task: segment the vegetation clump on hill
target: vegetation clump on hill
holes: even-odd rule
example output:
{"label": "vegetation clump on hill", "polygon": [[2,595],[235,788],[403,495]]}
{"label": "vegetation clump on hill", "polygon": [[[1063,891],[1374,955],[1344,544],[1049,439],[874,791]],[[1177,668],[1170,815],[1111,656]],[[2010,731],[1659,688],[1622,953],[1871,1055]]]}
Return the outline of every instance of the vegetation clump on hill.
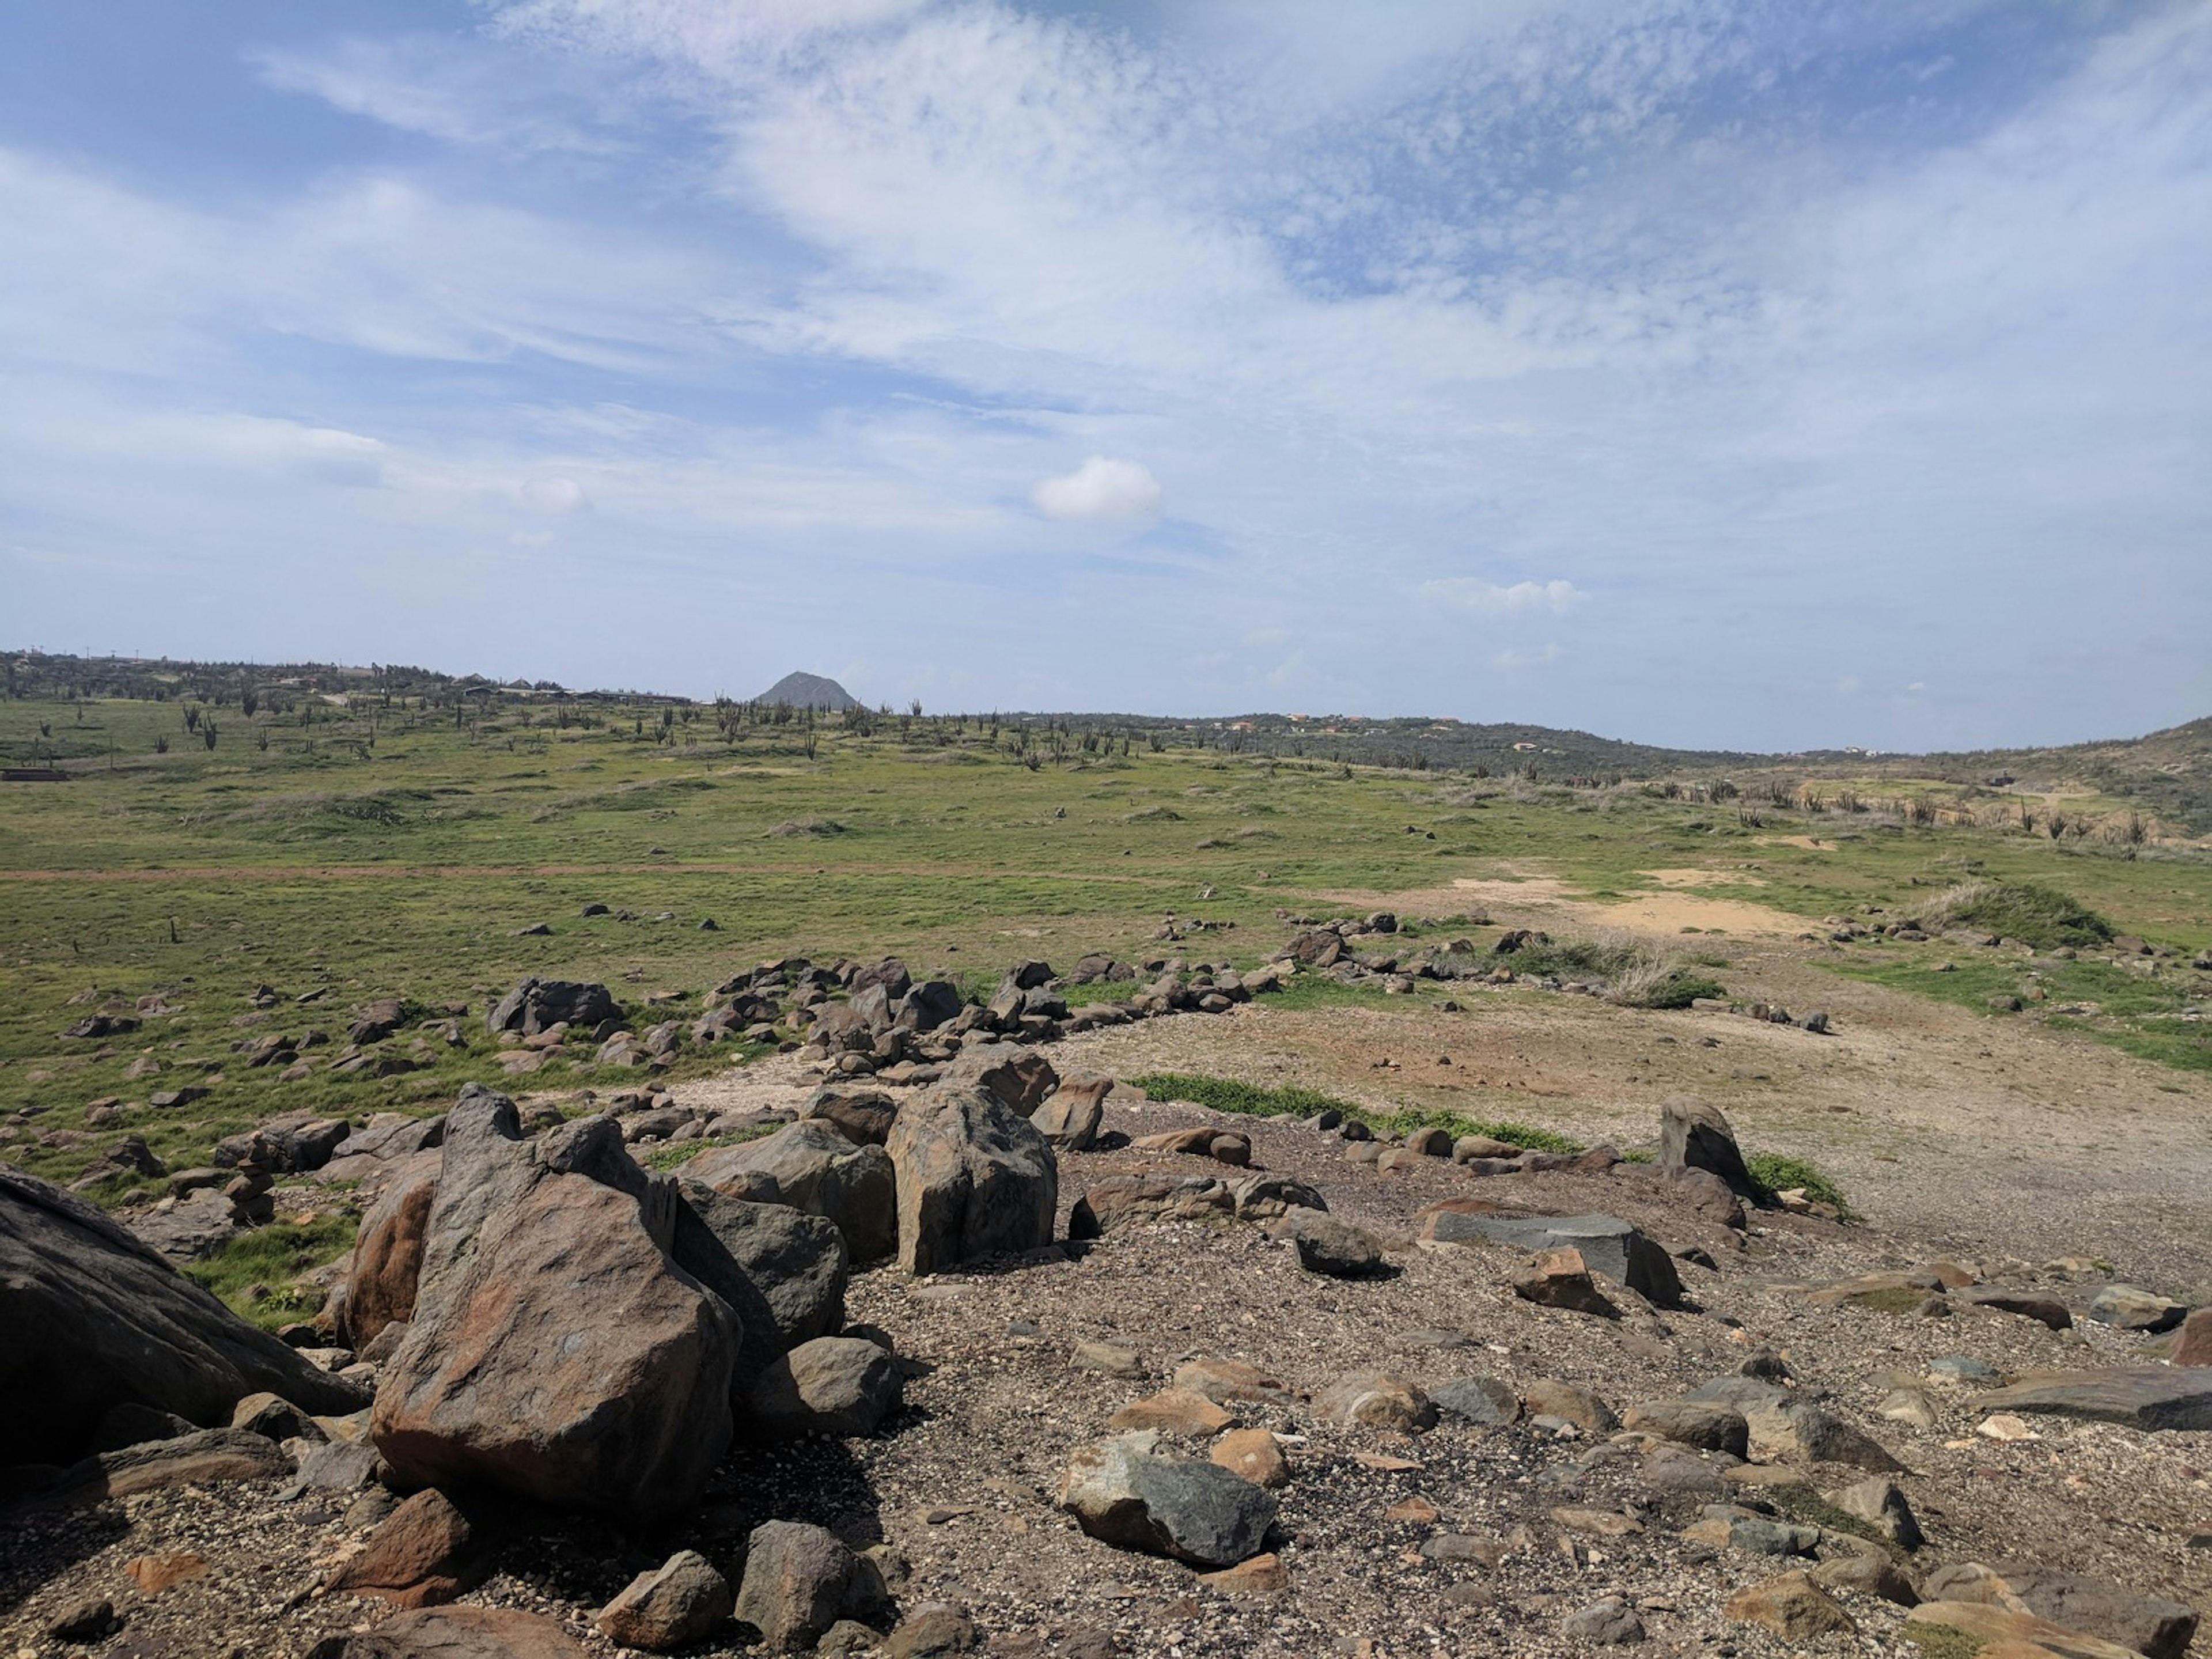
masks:
{"label": "vegetation clump on hill", "polygon": [[2039,884],[1977,878],[1952,886],[1923,908],[1923,920],[1933,924],[1966,926],[2046,951],[2068,947],[2093,947],[2112,939],[2116,931],[2111,922],[2060,891]]}

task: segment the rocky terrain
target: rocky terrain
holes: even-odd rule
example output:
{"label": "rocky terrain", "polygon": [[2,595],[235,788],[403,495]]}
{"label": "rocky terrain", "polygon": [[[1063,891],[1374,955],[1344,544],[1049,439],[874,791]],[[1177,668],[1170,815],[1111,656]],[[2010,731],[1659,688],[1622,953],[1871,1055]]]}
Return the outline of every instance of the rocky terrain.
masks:
{"label": "rocky terrain", "polygon": [[[1398,951],[1394,916],[1322,927],[1293,920],[1275,965],[1241,974],[1198,963],[1206,929],[1186,922],[1145,963],[1018,963],[985,1000],[891,963],[773,963],[724,982],[704,1014],[631,1030],[600,986],[526,980],[488,1011],[520,1091],[550,1046],[590,1044],[608,1087],[544,1097],[471,1086],[435,1116],[276,1120],[232,1138],[161,1199],[118,1212],[0,1165],[0,1650],[31,1655],[545,1656],[607,1651],[1251,1655],[1881,1650],[2181,1659],[2212,1583],[2212,1314],[2178,1255],[2029,1245],[1944,1250],[1921,1224],[1877,1224],[1756,1176],[1696,1072],[1649,1073],[1613,1144],[1560,1152],[1378,1111],[1225,1112],[1133,1085],[1165,1056],[1237,1042],[1251,999],[1308,973],[1364,981],[1510,975],[1511,951]],[[348,1207],[361,1216],[351,1255],[320,1274],[315,1316],[266,1335],[174,1270],[268,1220]],[[738,1035],[786,1052],[704,1085],[658,1088],[656,1058]],[[1715,1006],[1697,1017],[1818,1047],[1825,1019]],[[396,1039],[368,1008],[348,1033],[358,1056]],[[2007,1177],[1962,1163],[1953,1210]],[[1595,1000],[1557,976],[1563,1030]]]}

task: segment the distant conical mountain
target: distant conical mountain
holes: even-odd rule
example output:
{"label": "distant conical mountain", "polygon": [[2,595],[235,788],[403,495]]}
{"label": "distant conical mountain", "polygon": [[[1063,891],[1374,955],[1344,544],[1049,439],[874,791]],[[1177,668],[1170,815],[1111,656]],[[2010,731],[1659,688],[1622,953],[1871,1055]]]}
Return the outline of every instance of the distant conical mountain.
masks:
{"label": "distant conical mountain", "polygon": [[842,711],[861,706],[836,680],[795,671],[788,674],[754,700],[758,702],[770,705],[781,704],[821,710]]}

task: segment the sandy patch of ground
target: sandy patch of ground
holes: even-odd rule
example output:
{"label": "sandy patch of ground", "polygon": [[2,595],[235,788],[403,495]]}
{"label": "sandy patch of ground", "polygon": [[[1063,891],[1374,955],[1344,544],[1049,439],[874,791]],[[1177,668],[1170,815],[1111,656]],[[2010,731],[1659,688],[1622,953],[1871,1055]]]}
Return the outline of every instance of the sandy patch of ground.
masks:
{"label": "sandy patch of ground", "polygon": [[1863,1211],[1927,1249],[2043,1260],[2073,1254],[2101,1255],[2141,1281],[2179,1288],[2212,1279],[2212,1081],[2160,1067],[2028,1019],[1996,1019],[1826,974],[1796,947],[1738,942],[1721,976],[1734,995],[1831,1012],[1836,1033],[1827,1038],[1723,1012],[1623,1010],[1583,996],[1465,987],[1460,1014],[1418,1000],[1285,1012],[1258,1001],[1225,1018],[1150,1021],[1058,1044],[1053,1058],[1125,1074],[1152,1069],[1206,1072],[1324,1089],[1374,1106],[1446,1107],[1479,1121],[1516,1120],[1625,1146],[1652,1142],[1662,1102],[1678,1094],[1709,1100],[1728,1110],[1747,1148],[1809,1157],[1838,1178]]}
{"label": "sandy patch of ground", "polygon": [[1809,835],[1784,836],[1763,836],[1754,838],[1754,844],[1789,846],[1826,853],[1838,850],[1836,844]]}
{"label": "sandy patch of ground", "polygon": [[1637,896],[1618,903],[1573,903],[1565,908],[1600,926],[1644,933],[1678,934],[1687,930],[1765,938],[1793,938],[1806,928],[1805,921],[1759,903],[1740,900],[1719,899],[1674,892]]}
{"label": "sandy patch of ground", "polygon": [[[1795,939],[1807,926],[1801,919],[1747,900],[1717,898],[1675,890],[1639,895],[1613,903],[1573,898],[1559,878],[1534,873],[1510,878],[1459,878],[1446,885],[1394,893],[1345,891],[1316,894],[1317,898],[1370,908],[1387,908],[1405,916],[1447,915],[1479,908],[1514,923],[1553,926],[1568,923],[1587,928],[1612,929],[1650,934],[1679,934],[1686,929],[1761,938]],[[1697,870],[1666,870],[1643,872],[1672,888],[1708,884],[1750,884],[1734,872]]]}

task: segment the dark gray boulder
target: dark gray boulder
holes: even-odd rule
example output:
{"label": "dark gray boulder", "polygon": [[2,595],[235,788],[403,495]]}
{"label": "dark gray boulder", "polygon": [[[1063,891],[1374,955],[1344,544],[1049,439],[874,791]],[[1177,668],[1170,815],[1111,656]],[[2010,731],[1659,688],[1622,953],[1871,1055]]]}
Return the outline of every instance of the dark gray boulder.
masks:
{"label": "dark gray boulder", "polygon": [[1277,1502],[1267,1492],[1216,1463],[1172,1458],[1161,1454],[1158,1433],[1140,1431],[1113,1437],[1078,1449],[1065,1471],[1058,1500],[1088,1534],[1118,1547],[1160,1554],[1211,1569],[1231,1566],[1260,1552],[1276,1518]]}
{"label": "dark gray boulder", "polygon": [[1662,1109],[1659,1164],[1662,1170],[1699,1169],[1715,1175],[1741,1197],[1755,1200],[1761,1196],[1760,1188],[1746,1166],[1731,1125],[1720,1109],[1690,1099],[1668,1101]]}
{"label": "dark gray boulder", "polygon": [[90,1203],[9,1165],[0,1164],[0,1464],[69,1464],[89,1449],[104,1417],[117,1406],[140,1405],[204,1425],[228,1425],[235,1403],[248,1395],[270,1391],[315,1414],[346,1413],[367,1403],[362,1389],[313,1368],[284,1344],[246,1322]]}
{"label": "dark gray boulder", "polygon": [[732,1304],[746,1329],[748,1357],[763,1364],[774,1355],[818,1337],[834,1335],[843,1327],[850,1253],[835,1223],[783,1204],[756,1202],[724,1194],[693,1181],[680,1182],[684,1206],[678,1212],[673,1255],[678,1263]]}
{"label": "dark gray boulder", "polygon": [[557,1024],[594,1026],[617,1015],[617,1005],[605,984],[532,978],[523,980],[495,1004],[486,1017],[489,1031],[519,1030],[526,1036],[535,1035]]}

